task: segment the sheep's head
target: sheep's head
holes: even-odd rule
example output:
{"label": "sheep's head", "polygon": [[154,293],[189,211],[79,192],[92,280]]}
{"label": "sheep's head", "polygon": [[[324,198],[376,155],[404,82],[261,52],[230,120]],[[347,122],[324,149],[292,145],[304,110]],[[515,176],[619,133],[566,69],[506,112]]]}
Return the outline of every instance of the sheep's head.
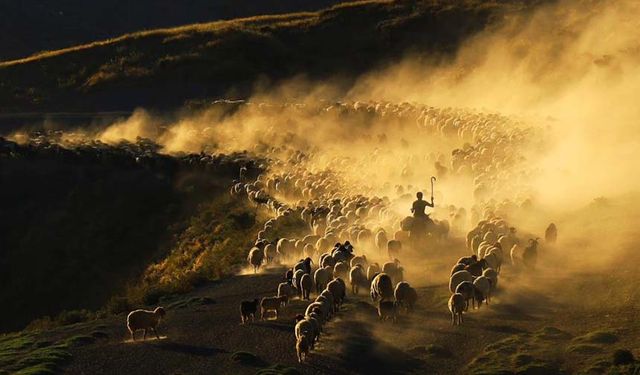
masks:
{"label": "sheep's head", "polygon": [[162,307],[158,307],[154,310],[154,314],[160,317],[161,318],[165,316],[166,314],[166,312],[164,308]]}

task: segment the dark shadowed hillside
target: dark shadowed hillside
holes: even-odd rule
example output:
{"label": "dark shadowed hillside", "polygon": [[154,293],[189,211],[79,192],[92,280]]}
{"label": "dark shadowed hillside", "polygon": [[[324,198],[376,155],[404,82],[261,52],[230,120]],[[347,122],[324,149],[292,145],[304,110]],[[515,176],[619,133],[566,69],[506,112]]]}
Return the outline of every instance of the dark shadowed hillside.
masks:
{"label": "dark shadowed hillside", "polygon": [[[94,143],[68,147],[36,141],[23,146],[0,139],[0,195],[2,202],[0,213],[0,303],[4,308],[0,331],[20,329],[36,317],[55,316],[63,310],[100,308],[115,294],[121,295],[128,284],[135,284],[151,262],[163,259],[174,246],[186,252],[184,244],[197,240],[212,246],[222,239],[213,235],[210,227],[198,226],[198,218],[206,218],[206,225],[214,226],[234,209],[238,210],[240,226],[236,228],[233,220],[226,221],[234,231],[249,230],[255,218],[244,215],[243,207],[232,207],[220,196],[227,196],[226,188],[237,175],[240,165],[249,165],[242,156],[212,158],[193,155],[174,157],[158,155],[156,146],[144,141],[116,146]],[[147,290],[138,289],[139,299],[158,298],[148,296]],[[207,269],[207,276],[216,277],[222,274],[218,269]],[[125,297],[112,309],[127,309]],[[228,267],[227,272],[232,272],[229,262],[220,262],[219,267]]]}
{"label": "dark shadowed hillside", "polygon": [[180,1],[172,0],[150,1],[146,0],[133,2],[120,0],[102,1],[69,0],[59,1],[25,0],[26,1],[4,1],[0,3],[0,60],[19,58],[41,51],[59,49],[140,30],[251,16],[315,10],[340,2],[339,0],[259,0],[210,0]]}
{"label": "dark shadowed hillside", "polygon": [[375,1],[344,4],[315,13],[298,13],[276,16],[258,17],[134,33],[113,39],[44,54],[21,60],[0,63],[0,98],[5,112],[75,110],[129,109],[138,106],[157,107],[178,106],[188,99],[225,95],[235,97],[248,95],[256,81],[271,82],[301,74],[311,78],[342,77],[346,85],[361,73],[410,53],[423,54],[433,57],[451,55],[464,40],[502,18],[506,12],[521,11],[537,1],[483,2],[485,1]]}

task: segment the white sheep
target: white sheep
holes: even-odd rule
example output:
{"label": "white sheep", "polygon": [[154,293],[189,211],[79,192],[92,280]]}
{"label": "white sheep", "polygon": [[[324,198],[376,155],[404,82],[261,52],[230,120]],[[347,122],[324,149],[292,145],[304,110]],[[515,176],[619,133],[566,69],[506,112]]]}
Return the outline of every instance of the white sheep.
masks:
{"label": "white sheep", "polygon": [[312,276],[306,273],[304,274],[303,274],[300,280],[300,292],[302,296],[302,300],[303,299],[309,300],[310,295],[313,285],[313,281]]}
{"label": "white sheep", "polygon": [[398,306],[400,307],[404,307],[407,312],[412,311],[418,297],[416,290],[412,287],[406,282],[401,282],[396,285],[394,292],[394,296]]}
{"label": "white sheep", "polygon": [[465,309],[466,305],[465,297],[461,294],[455,292],[450,298],[448,304],[449,309],[451,313],[452,319],[452,325],[458,325],[462,324],[463,320],[463,313]]}
{"label": "white sheep", "polygon": [[382,300],[393,300],[394,296],[393,284],[391,279],[389,275],[383,272],[375,276],[371,283],[370,290],[370,295],[371,299],[375,302],[379,298]]}
{"label": "white sheep", "polygon": [[468,271],[464,270],[455,273],[450,277],[449,288],[451,293],[455,293],[457,286],[461,283],[465,281],[472,282],[473,280],[473,276]]}
{"label": "white sheep", "polygon": [[339,278],[335,278],[335,279],[329,282],[327,286],[327,290],[328,290],[333,294],[335,306],[337,310],[341,306],[346,294],[346,286],[343,281]]}
{"label": "white sheep", "polygon": [[346,278],[348,277],[348,275],[350,268],[347,262],[344,262],[340,261],[335,264],[334,268],[334,272],[333,272],[335,277]]}
{"label": "white sheep", "polygon": [[294,331],[296,339],[297,341],[303,336],[308,336],[310,343],[310,348],[313,350],[316,339],[316,335],[315,333],[316,329],[314,325],[310,319],[303,318],[298,321],[295,326]]}
{"label": "white sheep", "polygon": [[465,270],[466,264],[461,263],[457,263],[452,269],[450,274],[452,275],[459,271]]}
{"label": "white sheep", "polygon": [[250,251],[248,255],[247,259],[250,265],[253,266],[254,272],[254,273],[258,273],[257,272],[262,263],[264,257],[264,253],[257,247],[253,247]]}
{"label": "white sheep", "polygon": [[393,283],[397,283],[403,281],[403,275],[404,269],[400,265],[398,259],[394,259],[394,261],[385,263],[382,268],[382,273],[388,274],[391,279]]}
{"label": "white sheep", "polygon": [[130,312],[127,317],[127,326],[130,333],[132,341],[135,341],[135,332],[138,330],[144,330],[143,339],[144,341],[146,338],[148,328],[153,331],[158,339],[160,339],[157,331],[157,327],[166,313],[163,307],[158,307],[152,311],[140,309]]}

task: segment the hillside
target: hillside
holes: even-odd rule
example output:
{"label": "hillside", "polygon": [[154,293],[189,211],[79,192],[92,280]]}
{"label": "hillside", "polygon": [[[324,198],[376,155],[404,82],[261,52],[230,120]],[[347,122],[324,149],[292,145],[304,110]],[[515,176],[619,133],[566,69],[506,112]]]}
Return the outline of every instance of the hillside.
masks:
{"label": "hillside", "polygon": [[45,50],[54,50],[142,30],[258,15],[317,10],[335,4],[338,0],[315,0],[311,1],[283,0],[263,0],[259,1],[247,0],[211,0],[179,1],[171,0],[153,1],[145,0],[132,2],[119,0],[111,1],[93,1],[71,0],[48,2],[37,0],[7,1],[0,3],[0,60],[14,59]]}
{"label": "hillside", "polygon": [[101,41],[37,55],[28,58],[0,63],[0,100],[4,112],[58,111],[62,108],[67,111],[125,110],[141,106],[162,108],[179,106],[189,99],[223,96],[242,97],[249,94],[257,80],[267,83],[298,75],[314,78],[340,78],[346,85],[361,73],[409,53],[424,54],[434,57],[451,55],[465,39],[501,19],[508,12],[521,11],[540,2],[535,0],[489,2],[468,0],[398,1],[371,1],[343,4],[317,12],[255,17],[139,32]]}

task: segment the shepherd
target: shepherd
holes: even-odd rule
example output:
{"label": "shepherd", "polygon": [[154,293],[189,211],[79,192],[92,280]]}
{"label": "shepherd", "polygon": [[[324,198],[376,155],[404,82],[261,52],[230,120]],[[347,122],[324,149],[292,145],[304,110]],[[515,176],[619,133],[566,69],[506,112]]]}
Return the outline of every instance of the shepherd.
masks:
{"label": "shepherd", "polygon": [[417,192],[416,196],[417,200],[413,202],[411,210],[413,214],[414,218],[419,220],[421,219],[428,218],[428,216],[425,212],[427,205],[433,209],[434,205],[433,184],[436,179],[433,175],[431,178],[431,201],[430,203],[424,200],[423,199],[423,192]]}

